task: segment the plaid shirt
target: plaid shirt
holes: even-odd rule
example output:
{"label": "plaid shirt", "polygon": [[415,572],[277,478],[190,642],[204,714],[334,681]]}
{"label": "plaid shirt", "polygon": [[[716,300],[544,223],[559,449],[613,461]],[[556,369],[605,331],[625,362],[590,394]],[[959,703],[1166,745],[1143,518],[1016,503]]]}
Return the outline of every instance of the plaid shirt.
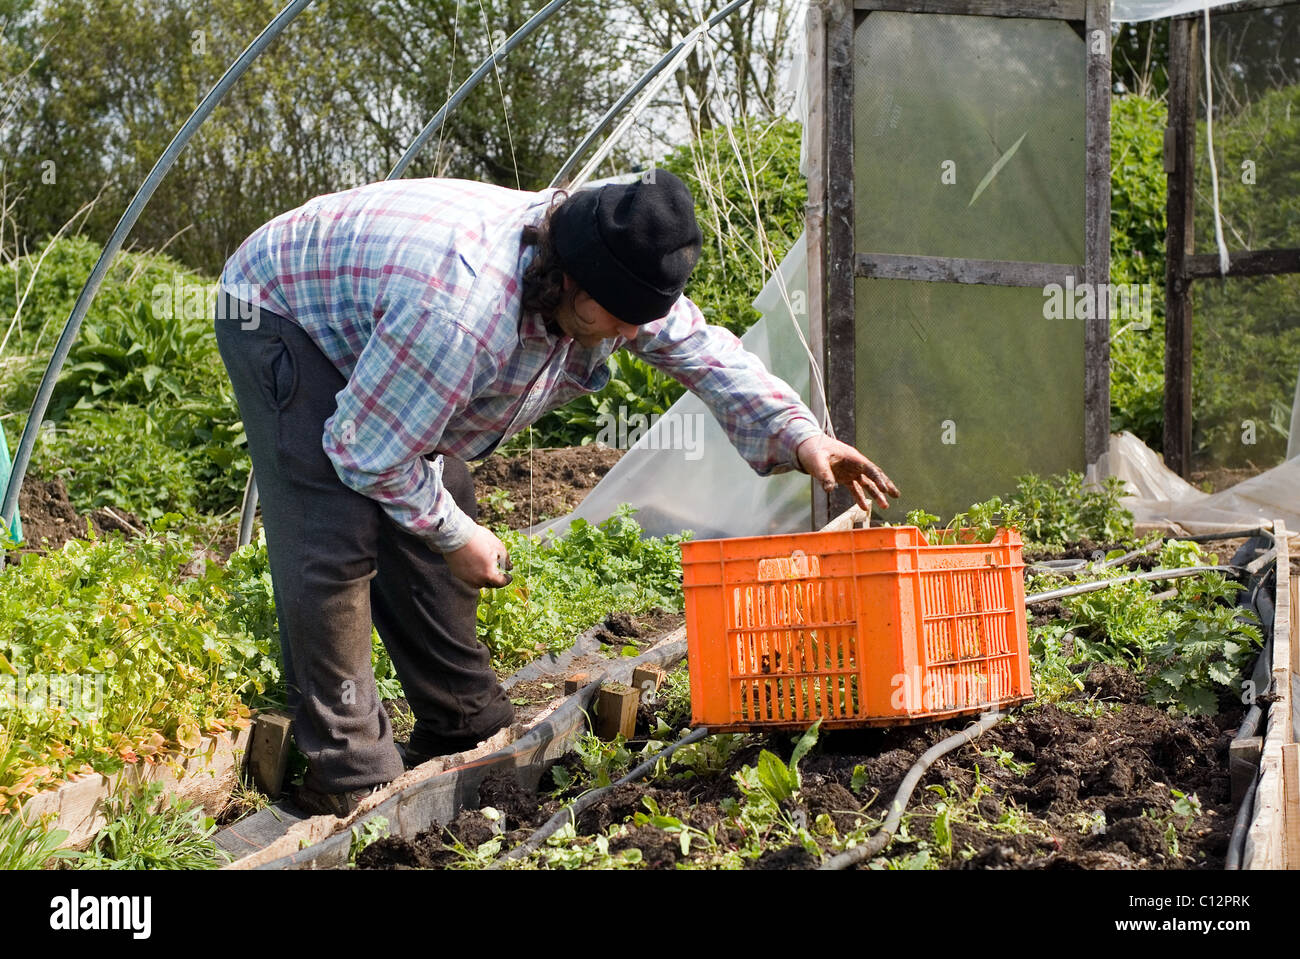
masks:
{"label": "plaid shirt", "polygon": [[224,290],[298,323],[347,379],[335,412],[324,424],[323,447],[345,485],[377,500],[397,522],[443,553],[464,546],[476,527],[442,487],[440,453],[476,460],[544,414],[581,394],[600,390],[610,378],[606,360],[621,346],[685,384],[709,406],[742,456],[760,476],[796,468],[797,444],[822,432],[798,396],[723,328],[707,326],[697,306],[682,296],[667,316],[641,327],[635,340],[608,339],[592,349],[548,333],[539,314],[521,315],[521,282],[534,251],[519,242],[522,226],[540,221],[553,192],[526,193],[464,180],[408,179],[380,182],[314,199],[255,230],[226,264],[219,280]]}

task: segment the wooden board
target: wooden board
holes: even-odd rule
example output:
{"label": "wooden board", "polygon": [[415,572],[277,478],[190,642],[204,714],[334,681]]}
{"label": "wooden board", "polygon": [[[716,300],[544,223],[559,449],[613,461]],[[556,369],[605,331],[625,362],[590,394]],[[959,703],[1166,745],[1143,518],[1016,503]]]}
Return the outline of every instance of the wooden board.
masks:
{"label": "wooden board", "polygon": [[215,817],[221,812],[237,782],[251,731],[250,727],[237,732],[205,737],[202,745],[182,761],[184,776],[178,780],[173,768],[162,763],[152,766],[143,763],[128,766],[112,776],[94,774],[32,797],[23,807],[22,815],[30,821],[35,817],[51,816],[49,828],[66,830],[69,834],[64,847],[84,849],[105,824],[104,802],[120,786],[155,782],[162,782],[164,791],[200,804],[207,815]]}
{"label": "wooden board", "polygon": [[1063,284],[1069,276],[1079,283],[1085,278],[1085,267],[1076,265],[987,260],[902,254],[857,253],[855,257],[855,272],[858,277],[1021,287],[1044,287],[1054,283]]}
{"label": "wooden board", "polygon": [[[827,190],[826,252],[824,266],[826,277],[826,335],[824,363],[830,418],[837,439],[856,447],[856,322],[854,253],[855,237],[855,186],[854,182],[855,18],[851,0],[831,0],[827,8],[826,73],[826,156],[825,171]],[[829,495],[828,513],[833,515],[852,505],[852,493],[841,485]]]}
{"label": "wooden board", "polygon": [[[346,864],[352,826],[379,815],[386,819],[388,834],[413,837],[436,822],[449,823],[463,807],[477,796],[478,785],[490,772],[512,770],[526,788],[532,789],[549,762],[563,755],[584,731],[599,686],[594,683],[529,720],[529,726],[518,740],[519,726],[500,731],[473,751],[437,758],[405,773],[381,791],[366,799],[358,810],[345,820],[330,816],[309,816],[288,806],[263,811],[222,831],[217,841],[221,847],[242,856],[225,869],[337,868]],[[592,679],[627,682],[637,667],[649,663],[665,668],[680,661],[686,655],[684,627],[674,631],[636,659],[611,659],[607,670]]]}
{"label": "wooden board", "polygon": [[[1277,577],[1273,639],[1272,692],[1276,697],[1269,710],[1254,813],[1247,838],[1243,864],[1245,869],[1280,869],[1288,867],[1288,850],[1300,835],[1300,816],[1288,813],[1294,806],[1296,795],[1288,786],[1284,752],[1297,741],[1292,702],[1297,630],[1293,605],[1294,592],[1290,570],[1288,535],[1284,522],[1274,521],[1274,534],[1278,552],[1276,561]],[[1300,868],[1300,862],[1292,862],[1293,867]]]}
{"label": "wooden board", "polygon": [[[826,282],[824,269],[826,188],[825,171],[826,137],[826,32],[824,0],[814,0],[809,6],[806,31],[806,73],[808,112],[805,130],[808,199],[805,217],[808,295],[808,345],[811,354],[809,408],[820,425],[827,415],[825,400]],[[827,521],[829,513],[828,497],[820,485],[810,479],[812,515],[810,529],[817,529]]]}
{"label": "wooden board", "polygon": [[1191,437],[1192,337],[1192,305],[1185,261],[1193,251],[1194,235],[1193,218],[1196,88],[1197,25],[1193,20],[1170,23],[1168,72],[1169,80],[1166,150],[1167,193],[1166,204],[1166,318],[1164,420],[1163,446],[1165,465],[1185,479],[1190,471]]}
{"label": "wooden board", "polygon": [[870,11],[875,10],[920,13],[1043,19],[1059,19],[1080,21],[1085,18],[1085,0],[855,0],[855,7],[860,10]]}
{"label": "wooden board", "polygon": [[[1109,284],[1111,197],[1110,166],[1110,93],[1111,87],[1110,0],[1087,0],[1084,42],[1086,63],[1085,117],[1085,272],[1087,280],[1098,290]],[[1085,333],[1084,399],[1084,451],[1086,464],[1094,467],[1109,448],[1110,408],[1109,297],[1097,296],[1097,308],[1086,322]]]}
{"label": "wooden board", "polygon": [[[1300,272],[1300,249],[1279,249],[1277,250],[1239,251],[1229,253],[1229,268],[1226,277],[1246,277]],[[1185,275],[1190,278],[1218,278],[1224,274],[1220,274],[1220,262],[1217,254],[1189,255],[1185,260]]]}
{"label": "wooden board", "polygon": [[1292,743],[1283,747],[1282,752],[1284,806],[1283,824],[1284,828],[1284,867],[1290,869],[1300,869],[1300,744]]}

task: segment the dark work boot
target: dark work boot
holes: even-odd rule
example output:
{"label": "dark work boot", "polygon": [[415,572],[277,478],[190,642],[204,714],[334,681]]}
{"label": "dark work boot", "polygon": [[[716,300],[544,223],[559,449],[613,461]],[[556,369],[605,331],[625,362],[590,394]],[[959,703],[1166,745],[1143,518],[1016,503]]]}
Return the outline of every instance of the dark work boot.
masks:
{"label": "dark work boot", "polygon": [[353,813],[365,798],[386,787],[390,783],[381,783],[373,786],[337,793],[323,793],[306,786],[300,786],[294,798],[295,803],[305,811],[320,815],[331,815],[341,818],[345,818]]}

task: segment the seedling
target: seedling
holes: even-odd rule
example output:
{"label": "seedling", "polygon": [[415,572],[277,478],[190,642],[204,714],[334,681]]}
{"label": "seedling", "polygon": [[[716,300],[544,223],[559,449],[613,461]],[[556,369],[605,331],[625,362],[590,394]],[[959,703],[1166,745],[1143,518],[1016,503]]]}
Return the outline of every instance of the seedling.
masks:
{"label": "seedling", "polygon": [[389,822],[387,818],[382,816],[374,816],[351,828],[351,841],[349,851],[348,864],[355,867],[358,855],[366,848],[378,840],[387,836],[389,831]]}
{"label": "seedling", "polygon": [[1171,854],[1175,859],[1180,857],[1179,835],[1185,835],[1202,811],[1200,800],[1195,793],[1189,795],[1175,788],[1171,788],[1171,802],[1169,810],[1144,809],[1142,816],[1153,820],[1163,828],[1165,841]]}
{"label": "seedling", "polygon": [[1010,771],[1017,776],[1024,776],[1035,764],[1016,761],[1013,752],[999,747],[995,747],[984,751],[981,755],[992,758],[996,761],[997,765]]}

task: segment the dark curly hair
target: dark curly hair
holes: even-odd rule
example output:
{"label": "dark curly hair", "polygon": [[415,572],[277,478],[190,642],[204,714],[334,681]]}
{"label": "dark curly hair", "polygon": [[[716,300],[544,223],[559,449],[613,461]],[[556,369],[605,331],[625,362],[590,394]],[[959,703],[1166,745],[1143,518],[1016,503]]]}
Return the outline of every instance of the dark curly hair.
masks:
{"label": "dark curly hair", "polygon": [[551,232],[552,217],[568,198],[566,191],[557,191],[544,217],[538,224],[525,226],[522,231],[521,245],[536,247],[536,253],[524,273],[522,282],[521,305],[524,311],[539,313],[550,327],[555,328],[555,316],[565,299],[564,270],[556,253]]}

